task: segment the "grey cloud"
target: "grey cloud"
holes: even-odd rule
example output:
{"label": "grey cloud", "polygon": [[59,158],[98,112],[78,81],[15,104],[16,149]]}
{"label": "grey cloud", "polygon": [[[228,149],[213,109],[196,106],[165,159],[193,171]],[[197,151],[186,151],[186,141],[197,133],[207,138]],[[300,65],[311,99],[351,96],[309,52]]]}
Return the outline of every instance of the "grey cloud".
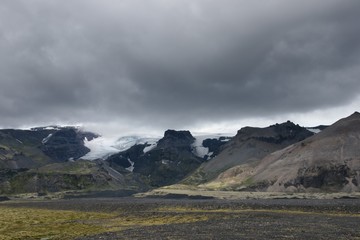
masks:
{"label": "grey cloud", "polygon": [[54,122],[97,122],[104,125],[108,121],[118,121],[131,127],[147,124],[151,127],[184,127],[203,120],[221,121],[252,117],[311,111],[322,108],[345,105],[356,97],[360,89],[358,82],[360,58],[360,2],[356,0],[344,0],[290,1],[286,0],[250,1],[229,0],[223,1],[188,0],[176,1],[149,0],[99,1],[92,0],[62,1],[45,1],[5,0],[0,3],[0,97],[1,125],[8,126]]}

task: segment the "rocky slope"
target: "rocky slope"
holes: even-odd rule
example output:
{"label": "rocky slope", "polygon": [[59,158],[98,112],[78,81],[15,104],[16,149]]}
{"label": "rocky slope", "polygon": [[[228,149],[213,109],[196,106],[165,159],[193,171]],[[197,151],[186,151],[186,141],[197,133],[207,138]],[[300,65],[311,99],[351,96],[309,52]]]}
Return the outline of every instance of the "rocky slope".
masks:
{"label": "rocky slope", "polygon": [[240,129],[235,137],[227,143],[221,147],[219,155],[199,167],[196,172],[183,181],[183,183],[191,185],[196,185],[207,182],[215,178],[220,174],[232,167],[239,165],[243,165],[244,168],[251,167],[268,154],[302,140],[313,135],[313,133],[289,121],[281,124],[277,124],[264,128],[247,127]]}
{"label": "rocky slope", "polygon": [[321,132],[313,136],[267,156],[256,166],[250,169],[243,166],[237,166],[237,174],[230,176],[229,172],[220,177],[217,182],[228,187],[247,190],[266,191],[310,192],[340,192],[360,191],[360,113],[357,112],[346,118],[340,120]]}

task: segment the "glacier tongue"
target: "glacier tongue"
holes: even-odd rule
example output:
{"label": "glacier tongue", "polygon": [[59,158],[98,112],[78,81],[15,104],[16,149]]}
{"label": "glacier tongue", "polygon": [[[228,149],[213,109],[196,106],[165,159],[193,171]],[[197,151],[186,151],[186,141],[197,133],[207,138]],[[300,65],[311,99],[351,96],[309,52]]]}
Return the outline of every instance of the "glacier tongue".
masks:
{"label": "glacier tongue", "polygon": [[111,155],[118,153],[120,150],[112,146],[113,145],[115,140],[102,137],[99,137],[90,141],[88,141],[85,137],[84,143],[85,147],[89,148],[90,150],[91,151],[81,158],[83,159],[90,160],[101,159],[105,159]]}
{"label": "glacier tongue", "polygon": [[[203,134],[195,135],[195,140],[193,144],[192,145],[193,153],[198,157],[203,158],[207,155],[209,160],[212,157],[213,153],[214,152],[209,152],[209,148],[203,146],[203,141],[207,139],[218,139],[218,140],[222,137],[227,137],[233,135],[231,134],[215,133],[217,134]],[[225,140],[221,140],[224,141],[228,141],[227,139]]]}
{"label": "glacier tongue", "polygon": [[[105,159],[111,155],[128,150],[130,148],[135,145],[144,144],[148,145],[144,148],[143,152],[146,153],[150,151],[155,148],[160,137],[151,137],[129,136],[126,136],[118,138],[113,138],[99,137],[90,141],[85,139],[84,143],[86,147],[90,149],[90,152],[81,159],[91,160],[100,159]],[[195,135],[195,140],[192,145],[193,153],[200,158],[203,158],[207,155],[210,159],[213,153],[210,153],[208,148],[203,146],[202,144],[205,139],[219,139],[222,137],[226,137],[232,134],[224,134],[218,133],[216,134],[203,134]],[[227,142],[227,139],[223,140]]]}
{"label": "glacier tongue", "polygon": [[111,155],[128,150],[130,148],[135,145],[143,144],[147,144],[151,146],[145,147],[144,152],[145,153],[151,150],[156,147],[159,138],[146,137],[130,136],[121,137],[116,139],[113,138],[99,137],[89,142],[86,138],[84,142],[86,147],[90,149],[89,153],[82,157],[82,159],[92,160],[99,159],[105,159]]}

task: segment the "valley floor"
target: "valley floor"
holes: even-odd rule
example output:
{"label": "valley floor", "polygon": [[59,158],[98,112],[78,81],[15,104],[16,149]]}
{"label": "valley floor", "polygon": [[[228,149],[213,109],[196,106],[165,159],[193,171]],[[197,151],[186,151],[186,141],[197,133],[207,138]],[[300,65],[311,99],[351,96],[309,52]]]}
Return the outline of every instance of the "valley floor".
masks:
{"label": "valley floor", "polygon": [[179,199],[142,198],[125,197],[127,198],[110,198],[76,199],[44,201],[35,200],[21,201],[8,201],[0,203],[0,239],[76,239],[80,240],[101,239],[360,239],[360,199],[256,199],[228,200],[210,199],[204,200],[183,198]]}

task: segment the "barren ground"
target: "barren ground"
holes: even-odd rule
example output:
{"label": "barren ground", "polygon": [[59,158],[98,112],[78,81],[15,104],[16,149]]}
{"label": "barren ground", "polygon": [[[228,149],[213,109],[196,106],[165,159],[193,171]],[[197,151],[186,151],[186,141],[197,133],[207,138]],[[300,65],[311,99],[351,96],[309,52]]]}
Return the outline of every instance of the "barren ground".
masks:
{"label": "barren ground", "polygon": [[[15,201],[1,202],[0,207],[3,220],[0,227],[0,239],[77,239],[81,240],[98,239],[360,239],[360,199],[334,199],[330,200],[318,199],[268,199],[224,200],[212,199],[204,200],[183,198],[179,199],[141,198],[125,197],[127,198],[110,198],[78,199],[43,201]],[[10,214],[19,212],[24,215],[31,214],[22,222],[18,219],[7,218],[3,213]],[[12,226],[16,223],[17,229],[6,227],[6,223]],[[25,229],[28,222],[31,222],[30,229]],[[36,234],[37,228],[45,232]],[[33,220],[41,216],[41,220]],[[49,217],[54,215],[57,220]],[[63,230],[56,231],[59,227]],[[14,221],[13,225],[8,221]]]}

